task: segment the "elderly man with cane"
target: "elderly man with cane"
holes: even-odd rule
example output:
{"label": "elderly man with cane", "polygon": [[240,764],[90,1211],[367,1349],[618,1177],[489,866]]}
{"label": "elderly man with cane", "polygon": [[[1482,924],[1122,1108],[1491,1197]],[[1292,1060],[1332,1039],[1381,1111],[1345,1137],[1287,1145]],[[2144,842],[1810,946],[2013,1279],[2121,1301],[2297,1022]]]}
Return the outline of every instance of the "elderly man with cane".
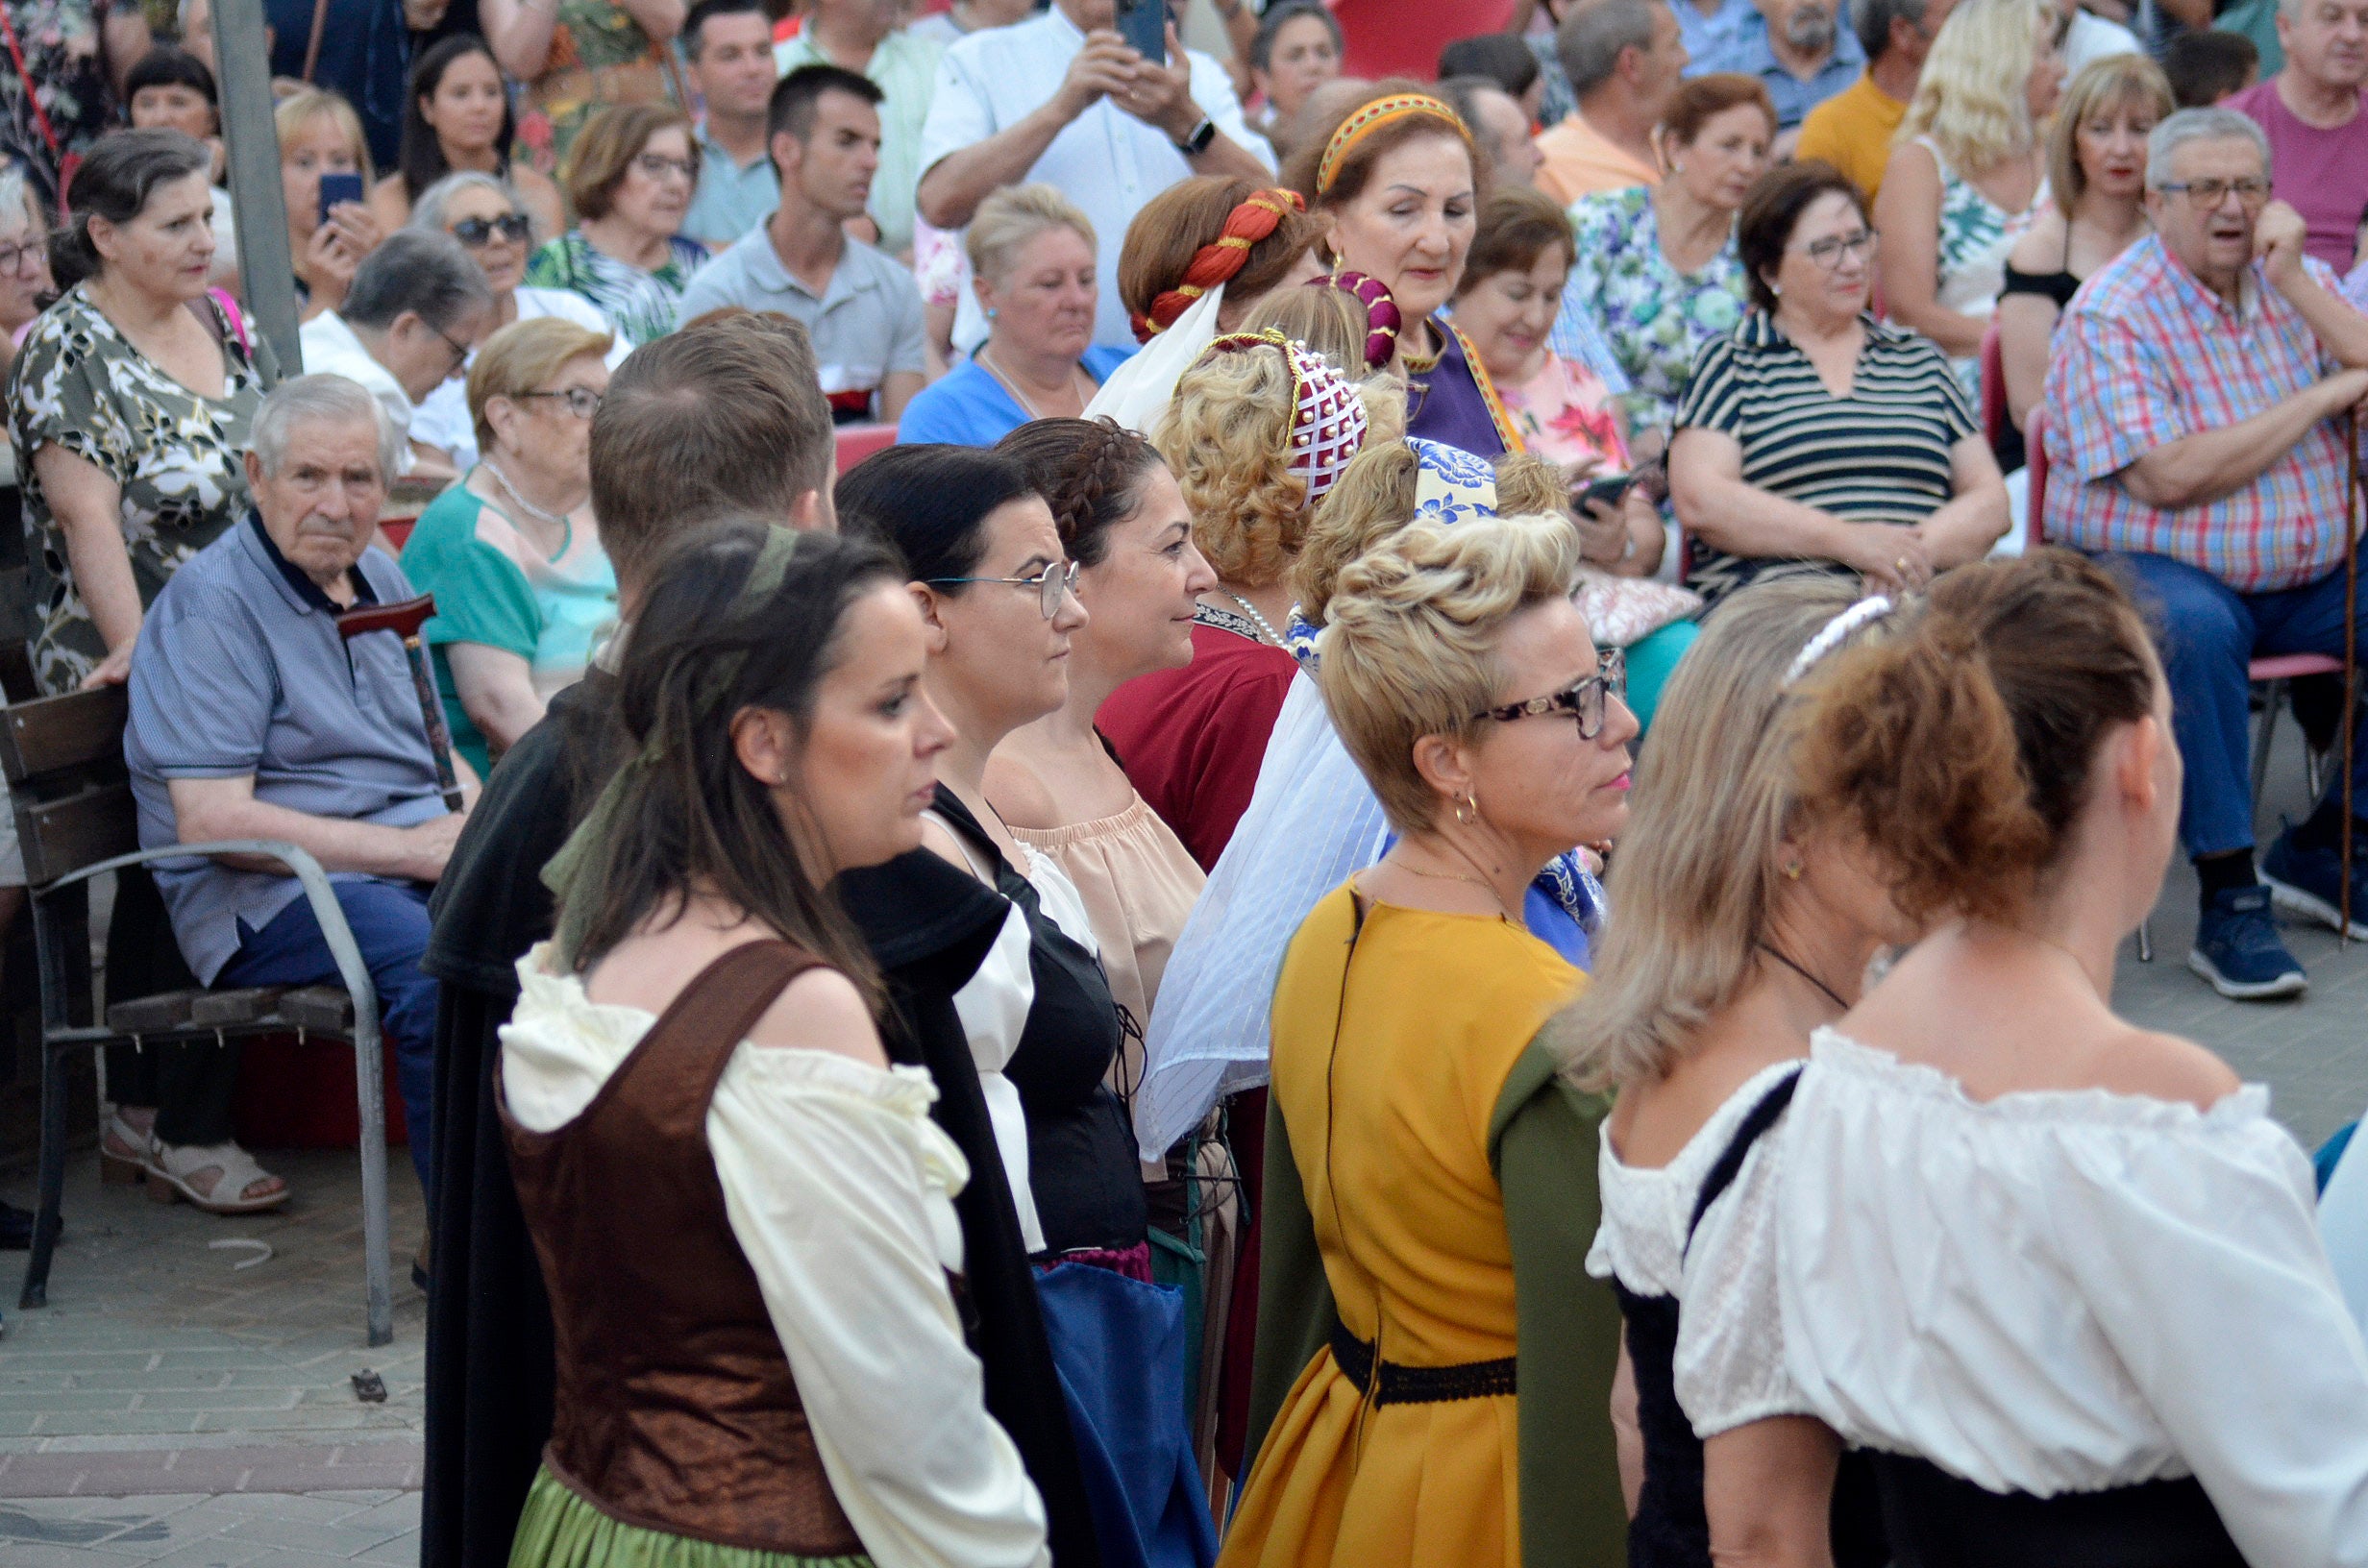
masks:
{"label": "elderly man with cane", "polygon": [[[338,375],[310,375],[284,382],[258,409],[245,463],[255,510],[182,568],[150,608],[132,657],[126,750],[144,846],[231,839],[286,840],[310,851],[327,870],[380,995],[382,1034],[394,1045],[413,1163],[424,1188],[431,1187],[432,1045],[437,986],[418,966],[429,932],[427,901],[465,821],[445,795],[451,776],[417,693],[398,614],[388,625],[339,618],[413,597],[397,564],[370,543],[403,439],[369,392]],[[185,958],[203,984],[300,987],[337,978],[327,943],[296,884],[278,865],[227,858],[157,863],[157,881]],[[159,1147],[158,1159],[181,1195],[218,1213],[270,1205],[286,1194],[235,1142],[198,1148]]]}
{"label": "elderly man with cane", "polygon": [[2276,932],[2272,903],[2354,936],[2368,936],[2362,869],[2349,852],[2368,767],[2357,744],[2307,818],[2285,828],[2255,870],[2256,806],[2247,766],[2248,665],[2255,657],[2307,653],[2356,661],[2356,413],[2368,394],[2368,319],[2341,299],[2332,271],[2304,251],[2306,226],[2298,211],[2271,198],[2268,144],[2254,122],[2227,109],[2199,109],[2169,116],[2149,136],[2146,201],[2155,231],[2092,275],[2065,311],[2045,389],[2044,449],[2057,477],[2045,496],[2045,533],[2059,542],[2102,552],[2127,575],[2156,620],[2185,777],[2180,831],[2198,872],[2202,906],[2190,966],[2225,996],[2246,999],[2300,993],[2307,979]]}

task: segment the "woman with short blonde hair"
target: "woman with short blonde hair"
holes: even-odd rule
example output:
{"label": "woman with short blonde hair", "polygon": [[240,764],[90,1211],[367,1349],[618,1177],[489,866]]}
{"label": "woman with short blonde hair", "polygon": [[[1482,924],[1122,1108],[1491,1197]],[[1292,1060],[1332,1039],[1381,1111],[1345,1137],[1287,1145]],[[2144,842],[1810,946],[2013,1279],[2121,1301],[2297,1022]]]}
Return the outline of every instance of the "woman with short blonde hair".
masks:
{"label": "woman with short blonde hair", "polygon": [[[1617,653],[1600,656],[1570,599],[1580,552],[1566,518],[1554,514],[1414,523],[1341,571],[1320,639],[1319,683],[1344,743],[1400,837],[1380,858],[1315,906],[1293,940],[1274,992],[1268,1167],[1298,1178],[1267,1183],[1262,1306],[1251,1423],[1265,1429],[1225,1549],[1227,1565],[1344,1561],[1377,1554],[1476,1564],[1615,1560],[1624,1524],[1605,1409],[1616,1338],[1607,1300],[1564,1273],[1577,1249],[1553,1235],[1591,1218],[1588,1106],[1554,1090],[1533,1116],[1532,1037],[1585,977],[1523,923],[1530,881],[1574,842],[1606,840],[1621,830],[1634,721],[1620,701]],[[1332,1320],[1313,1340],[1302,1316]]]}
{"label": "woman with short blonde hair", "polygon": [[1937,342],[1956,362],[1969,391],[1979,392],[1975,355],[2003,285],[2006,257],[2041,209],[2047,191],[2047,161],[2038,128],[2055,107],[2063,77],[2060,14],[2051,0],[1967,0],[1951,13],[1935,39],[1885,172],[1872,215],[1882,247],[1878,262],[1883,296],[1891,318]]}
{"label": "woman with short blonde hair", "polygon": [[291,255],[305,319],[340,308],[358,264],[382,241],[385,233],[360,197],[335,204],[325,216],[321,208],[320,188],[323,175],[358,175],[360,191],[367,193],[375,174],[359,114],[344,97],[329,89],[308,88],[282,100],[273,110]]}
{"label": "woman with short blonde hair", "polygon": [[987,337],[968,358],[910,399],[897,421],[899,442],[990,446],[1032,420],[1079,417],[1105,378],[1128,357],[1125,350],[1092,344],[1098,292],[1096,233],[1088,217],[1053,185],[1034,183],[999,188],[980,203],[964,238],[974,287],[987,324]]}
{"label": "woman with short blonde hair", "polygon": [[480,453],[463,483],[444,493],[424,512],[405,546],[401,563],[415,586],[437,597],[437,612],[427,627],[454,746],[482,773],[542,716],[551,697],[581,676],[598,634],[616,619],[617,584],[589,505],[588,431],[607,383],[611,338],[560,316],[517,321],[490,336],[477,354],[465,388]]}

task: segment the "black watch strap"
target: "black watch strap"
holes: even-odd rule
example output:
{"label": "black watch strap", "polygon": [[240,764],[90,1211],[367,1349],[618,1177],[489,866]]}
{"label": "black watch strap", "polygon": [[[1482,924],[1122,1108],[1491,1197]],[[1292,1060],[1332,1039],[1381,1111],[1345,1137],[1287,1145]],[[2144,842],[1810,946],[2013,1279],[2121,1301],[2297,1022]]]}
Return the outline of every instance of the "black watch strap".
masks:
{"label": "black watch strap", "polygon": [[1178,151],[1189,157],[1197,156],[1207,151],[1217,135],[1217,128],[1212,118],[1204,114],[1196,128],[1184,140],[1174,143]]}

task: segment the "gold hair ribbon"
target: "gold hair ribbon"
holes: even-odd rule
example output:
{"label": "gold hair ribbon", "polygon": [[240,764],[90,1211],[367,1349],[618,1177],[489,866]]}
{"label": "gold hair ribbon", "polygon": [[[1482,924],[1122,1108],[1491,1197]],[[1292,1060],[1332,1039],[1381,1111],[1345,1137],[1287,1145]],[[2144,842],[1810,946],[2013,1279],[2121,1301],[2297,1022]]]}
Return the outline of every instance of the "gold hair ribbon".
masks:
{"label": "gold hair ribbon", "polygon": [[1471,146],[1471,131],[1460,115],[1444,101],[1425,93],[1398,93],[1378,98],[1357,109],[1336,129],[1326,146],[1317,171],[1316,189],[1319,197],[1329,191],[1345,158],[1361,140],[1383,126],[1410,117],[1422,116],[1439,120]]}

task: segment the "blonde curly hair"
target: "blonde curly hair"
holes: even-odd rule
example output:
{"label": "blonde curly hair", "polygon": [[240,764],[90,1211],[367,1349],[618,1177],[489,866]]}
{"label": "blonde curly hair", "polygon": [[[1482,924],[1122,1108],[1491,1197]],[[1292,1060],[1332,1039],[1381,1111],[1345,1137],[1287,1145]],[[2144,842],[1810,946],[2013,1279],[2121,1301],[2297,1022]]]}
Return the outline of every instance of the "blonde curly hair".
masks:
{"label": "blonde curly hair", "polygon": [[[1261,589],[1282,579],[1300,551],[1310,524],[1305,481],[1290,472],[1290,429],[1296,400],[1293,378],[1282,354],[1265,353],[1209,355],[1184,374],[1151,438],[1172,471],[1193,518],[1195,544],[1222,580]],[[1356,383],[1370,424],[1367,444],[1396,441],[1404,429],[1404,394],[1386,376]]]}
{"label": "blonde curly hair", "polygon": [[1531,607],[1570,595],[1580,564],[1578,536],[1560,515],[1500,515],[1445,527],[1426,523],[1409,526],[1341,570],[1319,648],[1318,681],[1337,731],[1394,825],[1401,834],[1429,830],[1444,801],[1415,765],[1414,747],[1425,736],[1465,738],[1493,722],[1471,717],[1500,700],[1497,650],[1510,621]]}
{"label": "blonde curly hair", "polygon": [[[1314,625],[1323,626],[1342,569],[1410,523],[1416,511],[1418,464],[1416,452],[1401,439],[1375,438],[1352,460],[1316,511],[1294,569],[1294,585],[1301,616]],[[1507,454],[1497,461],[1496,508],[1500,513],[1560,516],[1569,527],[1567,482],[1556,465],[1537,455]]]}

